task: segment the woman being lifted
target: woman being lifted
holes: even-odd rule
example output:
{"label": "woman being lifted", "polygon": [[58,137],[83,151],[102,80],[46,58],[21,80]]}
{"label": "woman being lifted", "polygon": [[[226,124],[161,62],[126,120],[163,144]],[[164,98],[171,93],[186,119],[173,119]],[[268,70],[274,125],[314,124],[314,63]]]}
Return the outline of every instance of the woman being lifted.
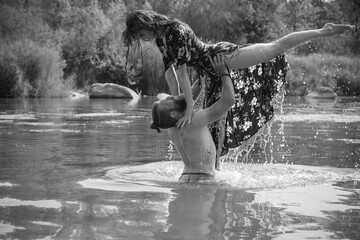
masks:
{"label": "woman being lifted", "polygon": [[191,93],[191,85],[186,67],[190,66],[196,69],[200,76],[206,76],[204,108],[207,108],[215,103],[220,97],[222,83],[219,76],[214,69],[209,59],[213,58],[217,54],[222,54],[229,69],[228,73],[232,80],[235,94],[235,103],[229,110],[224,118],[208,125],[217,149],[217,157],[227,152],[228,148],[236,148],[252,136],[270,120],[274,114],[272,99],[281,89],[284,83],[288,66],[283,53],[288,50],[315,38],[331,36],[342,33],[355,27],[350,25],[326,23],[323,28],[298,32],[294,32],[272,42],[247,45],[238,45],[227,42],[221,42],[214,44],[207,44],[201,41],[187,24],[179,20],[162,15],[152,11],[137,10],[129,14],[126,20],[126,28],[123,34],[123,41],[128,48],[140,46],[142,41],[150,41],[154,40],[162,55],[165,68],[165,76],[172,95],[180,94],[179,85],[184,95],[187,107],[184,116],[177,121],[177,126],[181,127],[191,122],[194,102]]}

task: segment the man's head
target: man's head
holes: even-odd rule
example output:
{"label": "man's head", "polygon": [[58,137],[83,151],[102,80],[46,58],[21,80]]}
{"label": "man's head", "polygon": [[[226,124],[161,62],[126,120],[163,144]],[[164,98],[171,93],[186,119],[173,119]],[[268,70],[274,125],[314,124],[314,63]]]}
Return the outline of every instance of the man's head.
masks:
{"label": "man's head", "polygon": [[184,96],[169,96],[164,99],[158,101],[153,104],[152,111],[152,117],[153,121],[150,128],[155,129],[159,132],[161,128],[164,129],[175,127],[178,120],[183,116],[186,109],[186,102]]}

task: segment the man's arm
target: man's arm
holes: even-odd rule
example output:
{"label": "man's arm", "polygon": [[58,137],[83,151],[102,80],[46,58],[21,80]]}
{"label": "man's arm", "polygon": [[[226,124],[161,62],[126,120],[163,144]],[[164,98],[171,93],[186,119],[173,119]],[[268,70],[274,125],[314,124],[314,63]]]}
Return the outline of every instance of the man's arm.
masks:
{"label": "man's arm", "polygon": [[235,102],[235,97],[233,84],[225,65],[224,58],[222,55],[216,55],[213,60],[210,60],[215,70],[217,70],[219,75],[221,75],[222,86],[222,90],[220,99],[214,104],[208,108],[197,112],[194,114],[192,122],[190,126],[195,128],[202,127],[215,121],[221,118],[232,106]]}
{"label": "man's arm", "polygon": [[323,28],[319,29],[303,31],[295,32],[289,34],[279,39],[269,43],[263,43],[255,44],[242,48],[238,51],[237,56],[233,56],[229,59],[225,61],[230,69],[237,69],[246,68],[253,65],[264,62],[268,61],[292,48],[319,37],[325,37],[343,33],[354,28],[354,26],[342,24],[338,24],[326,23]]}

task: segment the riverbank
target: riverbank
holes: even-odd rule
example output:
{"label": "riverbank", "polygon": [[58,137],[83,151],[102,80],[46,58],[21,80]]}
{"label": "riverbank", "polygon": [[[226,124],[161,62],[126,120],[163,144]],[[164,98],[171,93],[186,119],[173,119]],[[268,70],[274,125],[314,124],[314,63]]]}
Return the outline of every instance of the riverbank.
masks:
{"label": "riverbank", "polygon": [[[43,47],[36,43],[30,40],[21,40],[10,44],[2,42],[0,49],[0,97],[35,97],[39,98],[48,97],[69,97],[72,93],[80,90],[75,89],[75,83],[76,75],[64,80],[63,75],[64,63],[59,52],[53,49],[47,47]],[[316,89],[323,87],[331,88],[339,96],[351,96],[360,95],[360,57],[353,57],[339,56],[328,54],[313,54],[306,56],[297,56],[289,54],[287,58],[290,65],[290,69],[287,75],[287,83],[286,85],[287,95],[294,96],[304,96]],[[164,91],[162,88],[153,91],[155,95]],[[87,85],[80,91],[86,92]],[[99,82],[106,82],[106,79],[100,79]],[[150,84],[153,88],[155,84]]]}

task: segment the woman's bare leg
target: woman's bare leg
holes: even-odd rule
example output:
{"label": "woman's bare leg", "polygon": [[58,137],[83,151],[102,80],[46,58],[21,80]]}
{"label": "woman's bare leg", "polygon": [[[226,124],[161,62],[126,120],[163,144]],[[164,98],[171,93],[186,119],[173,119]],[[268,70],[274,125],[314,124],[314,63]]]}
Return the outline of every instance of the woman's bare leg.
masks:
{"label": "woman's bare leg", "polygon": [[229,68],[234,69],[241,69],[245,68],[261,63],[266,62],[284,53],[288,50],[295,47],[305,43],[308,41],[321,37],[326,37],[344,33],[345,32],[354,29],[354,26],[350,25],[326,23],[323,28],[319,29],[302,31],[290,33],[283,37],[272,42],[268,43],[260,43],[247,46],[239,49],[231,54],[226,56],[227,59],[226,62]]}

